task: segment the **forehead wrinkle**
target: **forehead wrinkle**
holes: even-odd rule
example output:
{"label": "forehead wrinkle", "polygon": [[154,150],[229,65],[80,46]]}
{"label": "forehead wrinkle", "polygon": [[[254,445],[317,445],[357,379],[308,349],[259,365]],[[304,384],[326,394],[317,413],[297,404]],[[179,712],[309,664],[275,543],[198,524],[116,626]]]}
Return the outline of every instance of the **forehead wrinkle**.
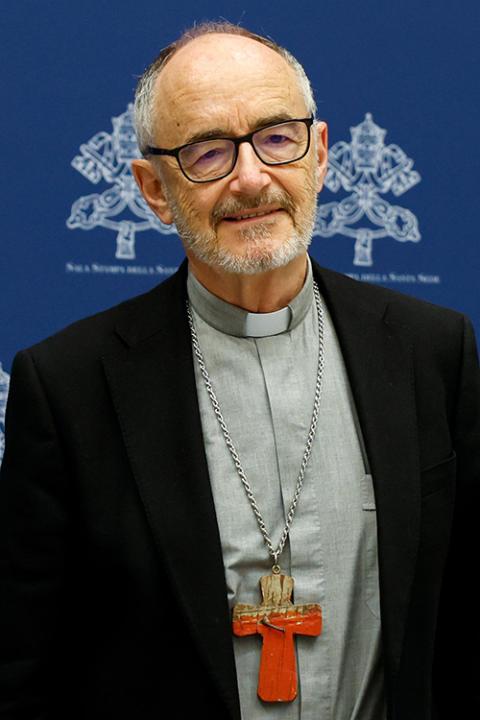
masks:
{"label": "forehead wrinkle", "polygon": [[[161,86],[157,95],[157,104],[168,108],[170,114],[173,109],[180,112],[191,109],[194,104],[196,114],[203,109],[207,115],[216,105],[220,107],[235,102],[242,104],[254,100],[259,103],[276,101],[290,104],[295,99],[304,99],[293,77],[293,82],[286,81],[275,73],[267,77],[262,71],[254,74],[250,73],[240,76],[229,73],[219,76],[208,77],[203,73],[197,82],[190,77],[183,83],[179,77],[176,82]],[[232,87],[235,87],[235,94],[232,93]]]}

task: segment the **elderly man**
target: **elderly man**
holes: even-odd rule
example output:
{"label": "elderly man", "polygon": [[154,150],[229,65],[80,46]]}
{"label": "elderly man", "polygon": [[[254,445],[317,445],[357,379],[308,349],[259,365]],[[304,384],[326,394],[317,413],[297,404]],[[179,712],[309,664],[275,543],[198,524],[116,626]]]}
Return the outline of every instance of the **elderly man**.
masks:
{"label": "elderly man", "polygon": [[474,560],[473,510],[479,487],[479,376],[471,325],[460,315],[375,287],[364,286],[318,266],[306,255],[327,163],[327,127],[316,119],[310,84],[297,60],[273,42],[226,23],[198,26],[164,51],[141,78],[136,97],[137,134],[143,157],[133,163],[133,172],[146,201],[164,223],[175,223],[188,257],[175,276],[147,294],[77,324],[16,356],[7,415],[7,442],[0,486],[1,671],[0,716],[4,720],[191,717],[323,720],[423,720],[473,717],[478,706],[474,656],[461,645],[466,632],[478,635],[469,578]]}

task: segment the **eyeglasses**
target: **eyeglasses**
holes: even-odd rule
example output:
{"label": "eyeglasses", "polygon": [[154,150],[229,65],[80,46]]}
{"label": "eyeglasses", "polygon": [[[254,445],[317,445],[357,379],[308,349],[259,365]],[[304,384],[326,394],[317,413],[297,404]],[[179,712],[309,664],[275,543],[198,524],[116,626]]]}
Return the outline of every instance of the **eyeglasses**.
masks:
{"label": "eyeglasses", "polygon": [[223,178],[233,171],[237,160],[239,144],[247,142],[252,146],[257,156],[264,164],[272,166],[288,164],[299,160],[305,156],[310,146],[310,128],[314,121],[313,116],[302,119],[293,119],[285,122],[269,125],[237,138],[217,138],[189,143],[173,149],[165,149],[148,146],[143,151],[144,156],[151,155],[170,156],[175,157],[184,176],[189,180],[196,183],[208,182]]}

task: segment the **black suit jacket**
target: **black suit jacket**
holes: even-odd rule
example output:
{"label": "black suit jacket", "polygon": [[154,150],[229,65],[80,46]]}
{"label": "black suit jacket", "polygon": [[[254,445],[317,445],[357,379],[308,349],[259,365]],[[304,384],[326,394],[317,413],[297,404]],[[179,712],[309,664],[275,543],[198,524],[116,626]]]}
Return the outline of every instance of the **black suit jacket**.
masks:
{"label": "black suit jacket", "polygon": [[[178,717],[240,718],[222,554],[204,450],[185,307],[186,264],[177,274],[148,293],[74,325],[15,357],[6,422],[6,447],[0,485],[0,720],[82,720],[171,717],[171,698]],[[377,505],[382,632],[389,720],[422,720],[479,717],[478,621],[472,587],[478,568],[476,527],[479,496],[479,371],[471,327],[463,316],[378,287],[361,284],[313,264],[314,272],[334,321],[349,375],[372,470]]]}

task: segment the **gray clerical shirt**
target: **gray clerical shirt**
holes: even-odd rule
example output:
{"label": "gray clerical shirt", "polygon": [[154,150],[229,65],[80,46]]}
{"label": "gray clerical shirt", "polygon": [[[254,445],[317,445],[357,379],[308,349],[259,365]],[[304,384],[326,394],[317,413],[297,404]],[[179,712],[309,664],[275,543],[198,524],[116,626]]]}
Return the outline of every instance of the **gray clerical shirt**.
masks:
{"label": "gray clerical shirt", "polygon": [[[279,561],[283,572],[295,577],[294,602],[321,604],[324,625],[320,637],[296,637],[299,693],[292,703],[263,703],[256,695],[261,647],[260,635],[233,639],[242,717],[246,720],[385,720],[385,709],[380,625],[375,497],[348,381],[331,318],[325,308],[325,370],[316,437],[289,538]],[[212,295],[189,273],[188,292],[202,352],[224,417],[273,542],[277,546],[295,488],[312,414],[318,350],[317,310],[313,301],[312,274],[310,262],[304,287],[285,309],[269,320],[269,314],[259,318]],[[229,606],[239,603],[260,604],[259,577],[270,574],[272,563],[244,489],[227,448],[196,362],[195,371],[205,448],[222,545]]]}

